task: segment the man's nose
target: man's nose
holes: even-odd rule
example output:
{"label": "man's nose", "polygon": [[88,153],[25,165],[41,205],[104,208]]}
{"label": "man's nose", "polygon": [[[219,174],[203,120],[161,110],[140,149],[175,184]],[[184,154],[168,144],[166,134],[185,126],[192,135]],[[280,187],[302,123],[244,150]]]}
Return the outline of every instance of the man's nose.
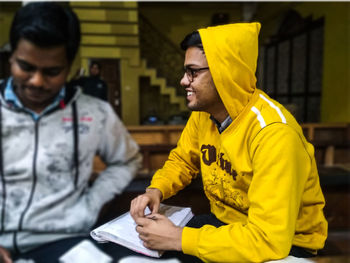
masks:
{"label": "man's nose", "polygon": [[36,72],[33,72],[30,78],[30,81],[29,82],[31,86],[41,87],[44,86],[44,80],[45,82],[43,74],[39,71],[34,71]]}
{"label": "man's nose", "polygon": [[180,79],[180,84],[182,87],[186,87],[190,85],[190,83],[186,74],[185,72],[184,74],[181,80]]}

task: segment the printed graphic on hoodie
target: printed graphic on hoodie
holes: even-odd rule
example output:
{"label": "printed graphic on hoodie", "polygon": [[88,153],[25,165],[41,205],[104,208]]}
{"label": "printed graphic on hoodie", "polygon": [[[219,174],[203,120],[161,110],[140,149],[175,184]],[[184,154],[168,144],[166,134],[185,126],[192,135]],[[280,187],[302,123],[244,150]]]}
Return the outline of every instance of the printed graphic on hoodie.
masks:
{"label": "printed graphic on hoodie", "polygon": [[[204,143],[201,147],[202,160],[205,165],[209,166],[216,162],[215,168],[213,168],[211,177],[206,177],[205,189],[207,193],[210,193],[210,198],[215,201],[219,201],[227,205],[238,208],[239,210],[244,211],[248,209],[248,200],[245,193],[239,189],[232,190],[232,186],[237,180],[237,172],[232,168],[232,164],[229,160],[225,159],[225,154],[220,152],[218,154],[215,145],[204,145]],[[222,171],[218,172],[217,167]]]}

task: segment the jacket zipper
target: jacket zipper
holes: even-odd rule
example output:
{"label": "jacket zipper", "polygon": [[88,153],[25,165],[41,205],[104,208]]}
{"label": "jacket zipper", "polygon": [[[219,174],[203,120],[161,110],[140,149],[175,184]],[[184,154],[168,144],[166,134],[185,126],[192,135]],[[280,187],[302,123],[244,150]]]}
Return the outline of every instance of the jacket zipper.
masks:
{"label": "jacket zipper", "polygon": [[1,175],[2,193],[2,199],[1,218],[1,228],[0,233],[4,232],[5,230],[5,216],[6,196],[6,184],[4,171],[3,160],[3,156],[2,137],[2,104],[0,99],[0,171]]}
{"label": "jacket zipper", "polygon": [[37,178],[36,171],[36,163],[38,148],[38,135],[39,131],[38,128],[39,124],[39,120],[38,120],[36,121],[35,122],[35,142],[34,147],[33,166],[32,174],[33,172],[33,180],[32,187],[29,199],[27,205],[22,213],[19,221],[19,225],[18,229],[19,230],[14,232],[13,241],[13,246],[17,254],[20,252],[18,245],[17,235],[18,231],[20,231],[22,231],[24,218],[29,209],[32,202],[35,190]]}

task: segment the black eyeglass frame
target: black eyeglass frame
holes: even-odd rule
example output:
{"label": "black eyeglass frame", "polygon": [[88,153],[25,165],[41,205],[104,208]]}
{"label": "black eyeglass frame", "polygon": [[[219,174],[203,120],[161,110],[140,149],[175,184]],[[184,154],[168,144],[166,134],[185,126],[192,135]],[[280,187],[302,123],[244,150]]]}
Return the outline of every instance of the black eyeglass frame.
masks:
{"label": "black eyeglass frame", "polygon": [[184,69],[184,73],[185,73],[187,77],[190,82],[193,82],[194,78],[197,76],[198,72],[205,70],[209,70],[209,67],[196,68],[186,67]]}

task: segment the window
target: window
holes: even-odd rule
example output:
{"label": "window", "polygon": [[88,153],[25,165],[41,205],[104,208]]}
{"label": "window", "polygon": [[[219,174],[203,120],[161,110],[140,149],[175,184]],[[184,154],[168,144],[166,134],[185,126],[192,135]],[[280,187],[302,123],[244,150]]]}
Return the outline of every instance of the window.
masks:
{"label": "window", "polygon": [[[320,106],[321,100],[322,78],[324,19],[312,21],[308,18],[298,23],[296,27],[294,23],[292,30],[288,30],[282,23],[279,33],[267,44],[263,46],[260,55],[259,64],[260,82],[260,88],[270,96],[286,106],[293,114],[299,122],[320,122]],[[292,19],[288,18],[289,27],[290,28]]]}

